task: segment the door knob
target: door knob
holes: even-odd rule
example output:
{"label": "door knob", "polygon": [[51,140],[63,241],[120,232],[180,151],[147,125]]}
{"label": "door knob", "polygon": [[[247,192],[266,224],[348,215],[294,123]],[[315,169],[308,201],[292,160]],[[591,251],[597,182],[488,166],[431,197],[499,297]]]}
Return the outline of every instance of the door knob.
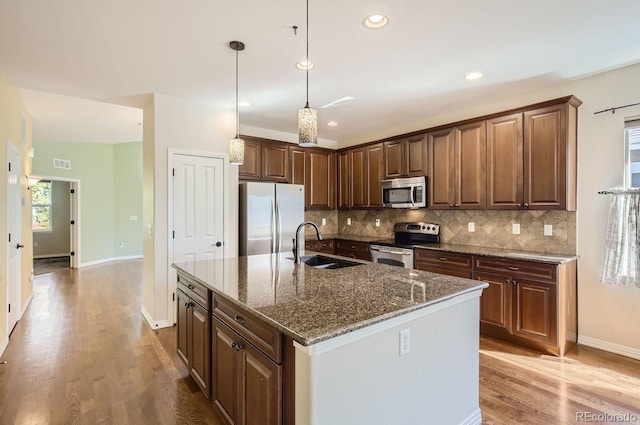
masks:
{"label": "door knob", "polygon": [[16,247],[17,249],[24,248],[24,245],[19,243],[16,245]]}
{"label": "door knob", "polygon": [[217,241],[215,244],[216,247],[218,247],[222,246],[222,242],[221,241]]}

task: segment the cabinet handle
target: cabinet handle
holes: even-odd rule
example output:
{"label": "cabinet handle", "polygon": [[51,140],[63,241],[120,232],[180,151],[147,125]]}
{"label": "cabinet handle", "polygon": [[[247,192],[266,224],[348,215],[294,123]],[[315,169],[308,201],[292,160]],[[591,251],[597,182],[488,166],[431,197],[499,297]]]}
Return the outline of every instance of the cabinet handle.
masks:
{"label": "cabinet handle", "polygon": [[242,325],[246,325],[246,320],[240,316],[239,315],[235,315],[234,318],[234,320]]}
{"label": "cabinet handle", "polygon": [[515,285],[517,284],[516,280],[512,280],[512,284]]}
{"label": "cabinet handle", "polygon": [[192,305],[190,302],[186,302],[184,305],[186,308],[190,308]]}
{"label": "cabinet handle", "polygon": [[505,283],[508,283],[506,284],[510,283],[510,279],[508,277],[506,280],[505,278]]}
{"label": "cabinet handle", "polygon": [[439,260],[442,261],[447,261],[447,257],[439,257]]}
{"label": "cabinet handle", "polygon": [[231,347],[237,351],[240,351],[243,347],[244,349],[243,345],[239,344],[234,341],[231,343]]}
{"label": "cabinet handle", "polygon": [[516,206],[519,210],[522,206],[520,203],[517,203]]}
{"label": "cabinet handle", "polygon": [[511,266],[509,266],[508,269],[514,271],[518,271],[519,269],[519,267]]}
{"label": "cabinet handle", "polygon": [[528,208],[529,206],[529,204],[528,203],[524,203],[524,208]]}
{"label": "cabinet handle", "polygon": [[451,208],[455,207],[453,206],[455,205],[450,203],[449,206]]}
{"label": "cabinet handle", "polygon": [[194,289],[196,287],[194,285],[190,284],[188,284],[188,288],[190,289]]}

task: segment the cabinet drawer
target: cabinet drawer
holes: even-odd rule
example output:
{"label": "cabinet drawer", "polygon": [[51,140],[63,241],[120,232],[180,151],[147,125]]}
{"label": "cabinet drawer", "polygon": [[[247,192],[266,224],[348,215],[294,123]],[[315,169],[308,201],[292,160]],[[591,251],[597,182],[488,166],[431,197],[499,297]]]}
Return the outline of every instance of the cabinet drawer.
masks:
{"label": "cabinet drawer", "polygon": [[278,363],[282,362],[282,351],[281,334],[277,330],[252,316],[240,308],[216,295],[213,300],[213,314],[221,320],[228,326],[237,332],[251,343],[257,348]]}
{"label": "cabinet drawer", "polygon": [[188,296],[198,303],[208,311],[210,310],[210,291],[203,285],[183,275],[178,274],[178,288],[182,290]]}
{"label": "cabinet drawer", "polygon": [[465,269],[453,267],[448,267],[430,263],[424,262],[420,262],[416,261],[415,266],[416,269],[419,270],[442,274],[452,276],[470,279],[474,278],[473,277],[473,271],[469,269]]}
{"label": "cabinet drawer", "polygon": [[415,248],[414,251],[415,259],[415,263],[429,264],[441,267],[462,268],[471,272],[473,264],[471,255],[436,250],[432,250],[420,248]]}
{"label": "cabinet drawer", "polygon": [[485,271],[504,274],[514,277],[522,277],[552,283],[556,283],[557,271],[557,265],[526,261],[475,256],[475,271]]}
{"label": "cabinet drawer", "polygon": [[367,242],[349,241],[351,240],[336,239],[336,250],[344,251],[350,251],[364,253],[368,256],[370,253],[369,247],[369,243]]}
{"label": "cabinet drawer", "polygon": [[305,250],[311,250],[319,252],[328,253],[333,253],[333,240],[329,240],[315,241],[305,241]]}

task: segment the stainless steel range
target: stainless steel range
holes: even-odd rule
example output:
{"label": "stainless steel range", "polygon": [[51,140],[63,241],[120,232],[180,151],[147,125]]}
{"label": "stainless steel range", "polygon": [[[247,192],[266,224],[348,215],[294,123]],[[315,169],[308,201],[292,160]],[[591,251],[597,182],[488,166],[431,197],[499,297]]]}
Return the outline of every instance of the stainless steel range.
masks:
{"label": "stainless steel range", "polygon": [[414,254],[413,249],[415,245],[420,245],[440,242],[439,225],[430,223],[420,222],[413,222],[411,223],[396,223],[394,226],[394,238],[370,242],[371,257],[373,262],[398,266],[406,268],[413,268],[414,262]]}

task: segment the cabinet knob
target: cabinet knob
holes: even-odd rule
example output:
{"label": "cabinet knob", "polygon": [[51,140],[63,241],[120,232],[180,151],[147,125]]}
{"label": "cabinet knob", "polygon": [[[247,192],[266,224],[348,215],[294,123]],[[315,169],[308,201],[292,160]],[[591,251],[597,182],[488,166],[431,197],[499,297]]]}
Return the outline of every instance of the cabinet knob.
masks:
{"label": "cabinet knob", "polygon": [[190,284],[188,284],[188,288],[190,289],[194,289],[196,287],[194,285]]}
{"label": "cabinet knob", "polygon": [[243,345],[239,344],[234,341],[231,343],[231,347],[235,349],[236,351],[240,351],[243,347],[244,349]]}
{"label": "cabinet knob", "polygon": [[234,318],[234,320],[242,325],[246,325],[246,320],[240,316],[239,315],[235,315]]}
{"label": "cabinet knob", "polygon": [[191,303],[189,302],[187,302],[183,305],[187,308],[191,307]]}
{"label": "cabinet knob", "polygon": [[449,207],[452,208],[454,207],[454,204],[449,203]]}
{"label": "cabinet knob", "polygon": [[529,206],[529,204],[528,203],[524,203],[524,208],[528,208]]}
{"label": "cabinet knob", "polygon": [[519,210],[522,206],[520,203],[517,203],[516,206]]}
{"label": "cabinet knob", "polygon": [[511,284],[512,283],[514,285],[518,284],[517,283],[516,280],[512,280]]}
{"label": "cabinet knob", "polygon": [[442,261],[447,261],[447,257],[439,257],[439,260]]}
{"label": "cabinet knob", "polygon": [[510,283],[510,279],[508,277],[506,280],[505,278],[505,283],[508,283],[506,284]]}

